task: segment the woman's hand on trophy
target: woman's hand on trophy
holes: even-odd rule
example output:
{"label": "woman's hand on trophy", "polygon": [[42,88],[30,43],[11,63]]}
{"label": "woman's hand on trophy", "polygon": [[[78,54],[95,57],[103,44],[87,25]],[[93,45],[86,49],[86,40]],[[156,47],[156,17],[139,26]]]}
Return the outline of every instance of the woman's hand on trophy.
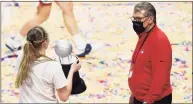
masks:
{"label": "woman's hand on trophy", "polygon": [[76,63],[80,60],[76,60],[71,66],[71,69],[70,70],[74,72],[72,73],[74,73],[80,69],[81,67],[80,63]]}

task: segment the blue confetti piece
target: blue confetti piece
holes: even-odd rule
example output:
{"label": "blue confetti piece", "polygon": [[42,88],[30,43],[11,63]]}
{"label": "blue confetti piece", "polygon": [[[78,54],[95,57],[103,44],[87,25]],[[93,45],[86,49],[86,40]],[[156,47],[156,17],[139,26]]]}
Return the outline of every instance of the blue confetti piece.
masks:
{"label": "blue confetti piece", "polygon": [[101,61],[98,63],[105,64],[105,62],[103,61]]}

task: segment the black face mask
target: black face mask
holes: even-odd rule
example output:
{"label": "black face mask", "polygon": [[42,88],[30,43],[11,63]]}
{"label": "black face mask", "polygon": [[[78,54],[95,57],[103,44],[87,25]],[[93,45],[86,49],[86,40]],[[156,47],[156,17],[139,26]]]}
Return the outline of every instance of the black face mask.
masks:
{"label": "black face mask", "polygon": [[133,27],[134,31],[138,34],[140,34],[145,31],[145,28],[143,26],[143,22],[136,21],[132,21],[133,23]]}

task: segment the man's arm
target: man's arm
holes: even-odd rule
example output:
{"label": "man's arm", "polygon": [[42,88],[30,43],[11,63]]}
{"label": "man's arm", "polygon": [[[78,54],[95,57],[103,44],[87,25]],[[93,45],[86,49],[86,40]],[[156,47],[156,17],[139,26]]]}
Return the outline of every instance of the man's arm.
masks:
{"label": "man's arm", "polygon": [[152,80],[149,91],[148,92],[144,99],[144,102],[151,103],[156,102],[154,101],[160,100],[160,96],[162,95],[164,88],[168,80],[170,80],[170,74],[172,62],[172,54],[171,47],[168,41],[164,40],[160,41],[159,41],[154,44],[152,44],[151,56],[152,68]]}

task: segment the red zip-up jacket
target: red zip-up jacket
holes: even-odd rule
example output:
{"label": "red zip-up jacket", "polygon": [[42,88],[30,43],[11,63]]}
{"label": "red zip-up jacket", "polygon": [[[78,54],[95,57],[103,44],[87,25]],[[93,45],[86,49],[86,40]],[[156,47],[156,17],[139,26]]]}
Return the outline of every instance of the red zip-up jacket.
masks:
{"label": "red zip-up jacket", "polygon": [[[134,97],[138,100],[143,102],[152,103],[156,101],[160,100],[165,97],[172,93],[172,88],[170,82],[170,75],[172,63],[172,52],[171,45],[165,33],[156,26],[155,26],[149,33],[147,38],[143,45],[142,44],[146,36],[147,36],[147,33],[143,33],[139,35],[139,39],[132,57],[132,61],[136,60],[134,64],[132,73],[131,77],[128,78],[128,83],[131,91]],[[141,45],[142,45],[141,49],[139,51],[139,49]]]}

